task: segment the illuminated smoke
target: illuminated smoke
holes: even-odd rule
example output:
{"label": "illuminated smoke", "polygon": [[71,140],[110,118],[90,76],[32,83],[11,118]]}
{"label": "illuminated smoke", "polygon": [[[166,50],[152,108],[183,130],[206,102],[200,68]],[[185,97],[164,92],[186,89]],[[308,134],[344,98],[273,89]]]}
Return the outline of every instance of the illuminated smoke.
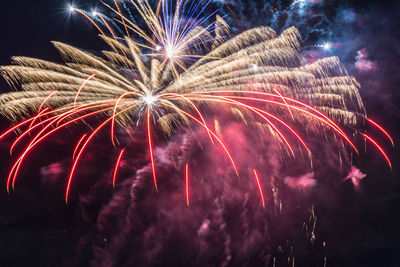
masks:
{"label": "illuminated smoke", "polygon": [[[217,266],[268,264],[271,251],[270,232],[268,219],[274,206],[271,185],[273,180],[278,181],[280,151],[274,142],[265,142],[262,150],[248,141],[249,136],[239,123],[227,122],[222,124],[224,138],[234,154],[238,157],[238,165],[246,165],[250,159],[259,170],[260,181],[265,193],[267,209],[262,207],[257,185],[251,172],[240,173],[240,179],[234,175],[234,171],[224,157],[223,152],[217,146],[207,143],[208,137],[204,130],[198,128],[194,133],[189,132],[176,136],[173,141],[155,147],[155,160],[158,166],[159,186],[158,193],[154,189],[150,164],[146,161],[130,156],[125,157],[121,171],[123,177],[119,177],[119,181],[110,198],[104,201],[103,196],[97,195],[101,192],[93,189],[80,200],[82,217],[95,226],[95,230],[90,234],[85,234],[81,239],[81,245],[77,255],[84,258],[85,253],[92,253],[91,266],[129,266],[133,264],[141,266],[159,266],[166,262],[170,264],[189,264],[193,266],[205,266],[211,262]],[[190,207],[186,206],[184,170],[187,161],[190,168]],[[105,187],[110,189],[110,182],[102,179],[93,188]],[[102,198],[104,202],[97,215],[93,216],[93,205],[97,207]],[[137,143],[127,148],[127,153],[137,147]]]}
{"label": "illuminated smoke", "polygon": [[358,191],[360,190],[360,186],[361,180],[363,180],[366,176],[366,174],[362,173],[359,169],[353,166],[352,165],[351,170],[348,175],[345,179],[346,180],[350,180],[353,184],[356,191]]}
{"label": "illuminated smoke", "polygon": [[366,48],[364,48],[362,49],[357,51],[357,55],[355,59],[356,59],[355,65],[356,69],[362,72],[366,72],[374,70],[378,69],[377,68],[377,63],[369,59],[369,55]]}

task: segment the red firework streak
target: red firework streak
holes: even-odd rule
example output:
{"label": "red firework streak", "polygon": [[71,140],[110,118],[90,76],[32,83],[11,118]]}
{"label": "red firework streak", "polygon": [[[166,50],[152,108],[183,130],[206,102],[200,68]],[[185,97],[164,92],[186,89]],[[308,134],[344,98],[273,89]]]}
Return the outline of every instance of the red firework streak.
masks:
{"label": "red firework streak", "polygon": [[93,74],[87,78],[80,87],[77,92],[74,100],[74,106],[75,108],[78,98],[78,97],[80,93],[84,87],[91,79],[95,77],[96,74]]}
{"label": "red firework streak", "polygon": [[[310,116],[327,126],[342,138],[358,153],[357,149],[345,132],[330,118],[315,108],[300,101],[282,95],[277,89],[274,89],[275,94],[257,91],[239,90],[229,90],[219,91],[207,90],[207,92],[194,94],[180,94],[170,92],[158,95],[159,98],[182,99],[188,103],[197,114],[192,114],[187,110],[181,109],[175,105],[164,104],[188,117],[205,129],[212,143],[216,140],[223,149],[238,176],[239,174],[232,156],[227,147],[223,142],[207,125],[203,115],[195,104],[196,101],[209,102],[214,102],[242,108],[250,112],[271,127],[284,143],[294,157],[294,151],[289,141],[280,129],[280,127],[286,128],[308,152],[311,160],[311,152],[299,133],[283,120],[261,108],[256,105],[263,104],[274,105],[286,109],[293,120],[297,112]],[[65,196],[67,202],[73,176],[80,159],[87,146],[100,130],[111,122],[111,141],[115,148],[114,135],[116,117],[130,108],[117,112],[120,102],[128,95],[139,95],[134,92],[123,93],[119,98],[108,101],[98,102],[77,106],[77,102],[79,95],[86,85],[97,74],[92,74],[81,84],[74,98],[73,108],[69,107],[58,109],[52,111],[48,108],[42,109],[45,103],[58,92],[53,92],[44,99],[35,116],[20,123],[0,135],[0,139],[30,123],[28,129],[22,132],[13,143],[10,149],[10,154],[23,138],[37,130],[38,132],[31,140],[27,147],[16,161],[11,170],[7,182],[7,190],[9,190],[11,180],[13,189],[21,165],[27,154],[41,142],[56,132],[74,123],[89,117],[112,110],[113,114],[94,129],[90,135],[86,133],[81,136],[74,149],[73,156],[73,165],[71,169]],[[150,161],[155,188],[158,192],[152,137],[151,119],[156,120],[149,104],[144,119],[146,124]],[[117,45],[119,40],[112,28],[102,14],[98,12],[97,17],[111,34],[116,43],[109,43],[115,53],[120,54],[120,52],[126,57],[125,51]],[[377,148],[391,168],[391,163],[385,152],[379,144],[367,134],[361,134]],[[189,207],[189,166],[186,162],[185,169],[185,188],[186,202]],[[88,13],[78,9],[74,9],[92,23],[102,35],[107,36],[104,32]],[[115,165],[113,177],[113,186],[115,186],[119,164],[125,149],[121,149]],[[125,19],[116,0],[113,0],[128,37],[130,36]],[[263,207],[265,208],[264,196],[257,171],[253,169],[254,174],[260,194]],[[390,141],[393,146],[393,140],[387,132],[378,124],[369,118],[365,119],[382,132]],[[158,17],[162,1],[158,2],[156,17]],[[133,66],[128,61],[127,69],[132,70]],[[140,31],[129,28],[140,35]],[[258,104],[252,105],[246,102],[254,103]],[[91,111],[87,114],[80,113]],[[273,98],[267,100],[265,97]],[[72,115],[77,117],[72,119]]]}
{"label": "red firework streak", "polygon": [[156,191],[158,191],[157,181],[156,174],[154,158],[153,152],[153,148],[151,134],[151,128],[150,121],[151,117],[150,112],[150,106],[148,106],[147,111],[147,127],[148,141],[150,158],[152,171],[154,184],[155,186]]}
{"label": "red firework streak", "polygon": [[188,163],[186,163],[185,168],[185,187],[186,203],[189,208],[189,167]]}
{"label": "red firework streak", "polygon": [[258,174],[256,170],[254,168],[253,171],[257,184],[260,195],[263,208],[265,208],[265,204],[263,191],[261,186]]}
{"label": "red firework streak", "polygon": [[[71,184],[74,173],[77,165],[82,154],[89,143],[93,138],[106,124],[112,120],[112,116],[111,118],[106,119],[103,123],[98,126],[86,140],[82,146],[75,160],[71,169],[70,175],[68,181],[65,197],[66,202],[68,202],[68,198]],[[120,114],[132,108],[133,107],[129,107],[125,109],[124,109],[117,114]]]}
{"label": "red firework streak", "polygon": [[[75,122],[81,121],[86,118],[112,110],[113,114],[92,131],[90,135],[86,133],[81,136],[74,149],[73,156],[73,163],[68,180],[65,196],[67,202],[73,177],[80,159],[87,146],[100,130],[110,122],[111,126],[111,140],[114,145],[115,118],[133,107],[129,107],[117,112],[120,103],[125,96],[138,94],[131,92],[123,94],[117,99],[106,101],[99,101],[81,105],[76,105],[77,98],[84,85],[95,75],[91,75],[82,85],[79,89],[74,100],[74,106],[57,109],[52,111],[48,108],[42,109],[44,105],[57,91],[53,92],[44,99],[35,116],[17,124],[0,135],[0,140],[16,130],[20,130],[25,126],[29,126],[16,138],[10,149],[11,153],[22,139],[35,131],[39,131],[32,138],[30,142],[11,168],[7,181],[7,191],[11,184],[14,189],[15,182],[23,161],[29,153],[40,143],[54,133],[65,128]],[[295,130],[284,121],[272,114],[258,107],[240,101],[251,101],[265,103],[286,108],[290,115],[294,116],[294,112],[299,112],[311,116],[326,125],[348,142],[353,149],[357,151],[354,145],[343,130],[331,119],[316,109],[297,100],[286,97],[276,91],[277,94],[273,94],[261,92],[245,91],[210,91],[206,93],[188,94],[166,93],[158,96],[159,98],[174,99],[179,98],[189,103],[199,118],[175,105],[163,104],[185,115],[205,129],[211,141],[216,140],[223,149],[238,176],[238,171],[232,156],[224,142],[208,127],[204,118],[198,107],[193,103],[197,101],[213,102],[240,107],[250,111],[269,125],[282,139],[294,156],[294,151],[283,133],[279,130],[278,125],[282,126],[289,130],[309,153],[311,153],[305,142]],[[158,190],[151,129],[152,113],[151,106],[147,105],[146,124],[150,161],[155,188]],[[185,193],[187,207],[190,203],[189,178],[189,167],[188,162],[185,166]],[[385,152],[379,144],[367,134],[361,134],[377,148],[391,168],[391,163]],[[125,149],[121,149],[115,165],[113,177],[113,186],[115,186],[119,165]],[[263,207],[265,208],[264,196],[257,171],[253,169]],[[383,128],[374,121],[366,119],[382,132],[393,144],[393,140]],[[283,101],[281,102],[256,96],[258,95]],[[223,93],[223,95],[212,95],[216,93]],[[279,125],[273,124],[272,120]],[[236,94],[246,94],[241,96]]]}
{"label": "red firework streak", "polygon": [[[79,117],[64,123],[60,126],[58,126],[40,137],[41,134],[50,126],[51,126],[56,119],[52,121],[40,132],[36,136],[31,142],[14,165],[11,170],[7,181],[7,190],[9,190],[11,179],[13,176],[12,183],[12,187],[14,188],[15,183],[18,172],[21,165],[22,161],[28,152],[40,142],[58,130],[59,130],[75,122],[87,117],[104,112],[105,111],[110,109],[112,108],[108,108],[108,109],[96,111],[90,113],[85,115],[79,116]],[[67,192],[69,189],[69,187],[67,187]],[[33,129],[35,126],[31,128]]]}
{"label": "red firework streak", "polygon": [[380,152],[384,157],[388,164],[391,169],[392,167],[392,166],[389,158],[380,145],[373,139],[366,134],[362,134],[365,138],[371,142]]}
{"label": "red firework streak", "polygon": [[394,142],[393,140],[387,131],[381,126],[377,123],[371,119],[368,118],[367,120],[376,127],[389,139],[392,144],[392,146],[394,146]]}
{"label": "red firework streak", "polygon": [[113,180],[113,187],[115,187],[117,174],[119,168],[120,162],[124,152],[124,149],[121,149],[120,153],[117,159],[114,171]]}

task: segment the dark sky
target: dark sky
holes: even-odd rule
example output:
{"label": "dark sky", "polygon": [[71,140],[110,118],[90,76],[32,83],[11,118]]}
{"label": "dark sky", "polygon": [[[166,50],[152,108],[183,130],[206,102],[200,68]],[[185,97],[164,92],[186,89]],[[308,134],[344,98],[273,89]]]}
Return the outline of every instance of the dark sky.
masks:
{"label": "dark sky", "polygon": [[[395,150],[388,150],[393,163],[393,172],[389,170],[378,154],[363,156],[357,166],[369,175],[360,194],[344,198],[353,202],[353,209],[342,209],[338,214],[349,216],[345,221],[359,220],[352,229],[354,235],[349,237],[349,245],[343,244],[346,251],[337,258],[344,262],[335,266],[400,266],[400,226],[399,206],[400,202],[400,152],[399,148],[400,124],[400,39],[398,23],[400,16],[398,1],[368,1],[362,0],[340,1],[328,0],[327,5],[335,11],[340,7],[351,8],[362,17],[349,36],[340,36],[343,47],[333,51],[348,65],[350,70],[358,79],[362,85],[361,94],[365,102],[368,113],[382,123],[393,135],[396,145]],[[73,228],[74,218],[74,210],[67,206],[59,204],[64,200],[53,195],[41,196],[41,189],[29,183],[14,195],[10,197],[4,191],[5,174],[9,164],[9,158],[4,146],[0,146],[1,173],[0,188],[0,266],[55,266],[59,257],[66,258],[66,255],[73,255],[75,249],[70,246],[76,241],[68,239],[68,229]],[[65,42],[86,49],[96,51],[104,48],[103,43],[96,38],[97,32],[81,18],[75,15],[71,17],[66,10],[68,2],[59,0],[7,1],[2,0],[0,4],[0,27],[2,36],[0,44],[0,66],[9,64],[12,56],[30,56],[59,62],[58,54],[49,41],[55,40]],[[366,73],[351,69],[356,53],[363,48],[367,48],[370,60],[377,62],[378,67],[375,71]],[[81,6],[88,9],[98,1],[82,1]],[[0,85],[1,93],[10,90],[2,79]],[[367,238],[358,233],[357,227],[361,227],[360,232],[369,234]],[[1,129],[5,128],[6,122],[1,120]],[[338,34],[339,30],[334,28],[334,34]],[[349,29],[342,29],[348,34]],[[344,243],[348,240],[343,236]],[[356,35],[357,40],[352,39]],[[56,188],[55,192],[61,191]]]}

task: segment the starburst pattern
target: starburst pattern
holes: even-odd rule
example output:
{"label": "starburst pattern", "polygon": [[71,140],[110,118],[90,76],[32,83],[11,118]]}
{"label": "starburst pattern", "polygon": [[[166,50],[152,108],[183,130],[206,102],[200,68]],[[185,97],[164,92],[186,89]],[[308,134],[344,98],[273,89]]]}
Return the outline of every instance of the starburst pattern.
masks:
{"label": "starburst pattern", "polygon": [[[3,134],[0,139],[18,129],[23,129],[12,145],[11,150],[24,138],[31,138],[29,144],[13,165],[8,178],[7,187],[13,186],[22,163],[31,150],[55,132],[91,117],[101,117],[103,121],[80,138],[75,148],[73,165],[70,172],[66,193],[67,200],[72,180],[82,154],[93,139],[106,125],[111,125],[111,142],[117,147],[115,128],[139,127],[143,125],[147,130],[150,160],[155,187],[157,188],[156,167],[151,134],[164,134],[168,136],[181,129],[196,124],[204,128],[212,141],[222,147],[234,170],[238,174],[234,159],[218,132],[208,125],[205,115],[222,108],[244,123],[250,129],[256,129],[282,143],[282,151],[286,154],[295,155],[293,146],[297,144],[311,156],[311,151],[301,136],[305,133],[338,137],[352,149],[357,150],[344,128],[357,133],[357,124],[366,117],[359,93],[359,84],[341,65],[337,57],[324,58],[308,64],[300,53],[300,37],[297,29],[292,27],[278,34],[269,27],[253,28],[231,37],[229,27],[223,18],[213,13],[209,16],[202,16],[203,9],[197,1],[189,3],[179,0],[174,4],[174,11],[167,1],[160,1],[156,10],[152,9],[147,1],[131,1],[138,15],[145,21],[147,28],[143,29],[124,14],[132,15],[130,10],[114,1],[114,7],[108,6],[118,17],[114,20],[101,13],[92,14],[74,7],[70,10],[79,13],[95,25],[100,32],[100,36],[110,47],[111,51],[103,51],[103,56],[98,56],[63,43],[53,42],[65,61],[64,65],[27,57],[13,57],[13,65],[1,67],[2,74],[10,84],[23,90],[0,95],[0,113],[17,124]],[[115,169],[113,180],[115,184],[118,165],[124,152],[121,148]],[[187,168],[185,176],[187,202],[189,206],[188,173]],[[373,139],[364,134],[382,152],[386,160],[390,163],[385,153]],[[255,175],[262,199],[262,190],[257,172],[253,170]],[[213,15],[217,20],[208,23]],[[388,136],[386,132],[374,122],[376,126]],[[185,9],[189,10],[186,16],[182,14]],[[124,29],[124,35],[116,34]]]}

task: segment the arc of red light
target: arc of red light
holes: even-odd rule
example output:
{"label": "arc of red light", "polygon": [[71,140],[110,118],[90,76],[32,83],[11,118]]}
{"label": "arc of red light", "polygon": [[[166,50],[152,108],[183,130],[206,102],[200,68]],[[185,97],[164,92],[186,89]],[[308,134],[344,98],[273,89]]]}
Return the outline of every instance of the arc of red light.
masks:
{"label": "arc of red light", "polygon": [[87,133],[83,134],[77,143],[73,152],[72,160],[73,159],[75,159],[75,156],[78,149],[83,141],[87,135]]}
{"label": "arc of red light", "polygon": [[[329,126],[347,141],[354,150],[358,153],[359,153],[356,147],[355,146],[339,126],[330,119],[327,116],[320,112],[307,105],[306,105],[299,101],[294,100],[289,98],[285,98],[285,99],[292,100],[315,111],[323,117],[327,119],[325,120],[310,112],[296,106],[290,105],[288,106],[290,107],[297,110],[307,114],[319,120],[325,124]],[[248,97],[232,96],[228,96],[226,97],[232,98],[236,98],[250,100],[258,101],[275,104],[283,106],[287,106],[285,104],[278,102],[270,100]],[[213,98],[217,96],[211,95],[204,95]],[[268,94],[269,95],[277,97],[276,95]]]}
{"label": "arc of red light", "polygon": [[56,91],[58,90],[54,91],[45,98],[39,107],[38,111],[39,113],[42,109],[44,105],[51,97],[55,95],[58,91]]}
{"label": "arc of red light", "polygon": [[258,174],[256,170],[257,169],[253,169],[253,171],[257,184],[259,192],[260,195],[263,208],[265,208],[265,203],[263,191],[261,186]]}
{"label": "arc of red light", "polygon": [[215,101],[220,102],[231,104],[236,104],[242,106],[249,109],[264,119],[278,134],[282,139],[289,149],[292,155],[294,156],[294,151],[292,147],[286,138],[276,126],[267,118],[261,114],[257,111],[256,111],[254,107],[247,105],[238,101],[233,100],[223,97],[218,96],[214,96],[214,98],[220,99]]}
{"label": "arc of red light", "polygon": [[157,181],[156,174],[154,158],[153,152],[153,148],[151,134],[151,127],[150,123],[151,117],[150,110],[150,106],[148,106],[147,111],[147,133],[148,139],[149,151],[151,163],[152,172],[153,176],[153,180],[155,187],[156,191],[158,191]]}
{"label": "arc of red light", "polygon": [[111,132],[110,130],[111,140],[112,143],[115,147],[114,137],[115,121],[117,109],[121,100],[126,96],[129,95],[135,95],[137,96],[138,94],[134,92],[126,92],[120,96],[116,102],[113,112],[111,124]]}
{"label": "arc of red light", "polygon": [[[343,130],[331,119],[323,113],[309,105],[306,104],[300,101],[290,98],[273,94],[269,93],[260,92],[248,91],[227,91],[225,92],[238,93],[242,93],[259,94],[272,97],[284,99],[295,103],[305,107],[313,111],[324,118],[334,127],[339,131],[345,134]],[[261,101],[265,102],[274,103],[279,103],[279,105],[282,105],[282,103],[277,102],[259,98],[255,98],[236,96],[230,96],[228,97],[235,98],[248,98],[251,100]],[[223,91],[211,91],[211,93],[223,93]],[[305,111],[306,110],[302,109],[297,108],[297,110]],[[288,107],[295,108],[295,106],[291,105]]]}
{"label": "arc of red light", "polygon": [[28,128],[29,129],[31,129],[33,125],[39,117],[41,117],[42,114],[49,110],[49,109],[47,106],[45,109],[39,112],[38,113],[33,119],[30,124]]}
{"label": "arc of red light", "polygon": [[[79,107],[79,106],[76,108],[74,108],[62,114],[60,115],[62,115],[56,125],[57,126],[66,118],[80,112],[90,110],[95,108],[99,108],[105,106],[113,106],[114,104],[114,102],[109,100],[103,100],[101,101],[97,101],[87,104],[85,104]],[[98,105],[93,105],[96,104]]]}
{"label": "arc of red light", "polygon": [[58,91],[56,91],[58,90],[54,91],[47,96],[42,102],[38,109],[37,116],[34,117],[36,118],[34,118],[29,126],[30,129],[35,122],[40,116],[40,114],[44,112],[50,108],[46,108],[43,112],[41,111],[44,105],[51,97],[55,95]]}
{"label": "arc of red light", "polygon": [[366,134],[361,133],[363,134],[362,135],[372,143],[380,152],[384,157],[388,164],[390,168],[391,170],[392,168],[392,166],[389,158],[385,152],[379,144],[373,139]]}
{"label": "arc of red light", "polygon": [[90,80],[96,76],[95,72],[94,74],[90,75],[82,84],[78,90],[74,99],[74,105],[73,105],[75,108],[78,98],[78,97],[80,93],[84,87]]}
{"label": "arc of red light", "polygon": [[[9,134],[19,128],[35,119],[35,117],[31,117],[31,118],[25,120],[12,127],[5,131],[0,135],[0,140],[2,139]],[[42,117],[49,114],[54,113],[61,110],[69,109],[69,107],[65,107],[63,108],[59,108],[61,109],[54,110],[47,112],[41,114],[40,117]]]}
{"label": "arc of red light", "polygon": [[[15,163],[9,173],[8,179],[7,182],[7,191],[9,191],[9,187],[11,179],[12,175],[13,176],[13,180],[12,185],[14,189],[14,187],[16,178],[19,171],[20,166],[26,154],[37,144],[45,138],[56,131],[57,130],[62,128],[77,120],[82,119],[85,117],[106,111],[110,109],[110,108],[107,109],[93,112],[82,116],[75,119],[71,121],[67,122],[60,126],[58,126],[44,135],[40,138],[39,137],[46,129],[50,125],[59,118],[56,118],[50,123],[39,133],[38,133],[28,146],[27,148],[17,161]],[[13,174],[14,171],[14,176],[11,174]]]}
{"label": "arc of red light", "polygon": [[388,132],[381,126],[377,123],[371,119],[367,118],[368,121],[376,127],[389,139],[392,144],[393,148],[394,146],[394,142],[392,138]]}
{"label": "arc of red light", "polygon": [[186,163],[185,168],[185,187],[186,199],[186,203],[189,208],[189,167],[188,163]]}
{"label": "arc of red light", "polygon": [[291,116],[294,121],[294,117],[292,112],[285,99],[286,98],[283,98],[282,94],[276,89],[273,90],[280,96],[282,100],[285,104],[286,105]]}
{"label": "arc of red light", "polygon": [[20,141],[22,138],[33,130],[41,125],[45,124],[46,122],[50,121],[33,139],[31,142],[33,143],[38,137],[55,122],[57,122],[56,127],[63,119],[64,118],[68,116],[73,115],[82,111],[88,110],[94,108],[103,106],[106,104],[102,104],[102,105],[93,106],[79,109],[75,108],[69,110],[63,113],[56,115],[45,120],[39,123],[28,129],[19,136],[13,143],[10,149],[10,154],[11,154],[15,147]]}
{"label": "arc of red light", "polygon": [[[39,126],[44,124],[49,121],[53,120],[51,123],[46,126],[44,130],[48,128],[53,122],[57,121],[56,126],[60,125],[59,124],[65,117],[73,115],[80,112],[108,105],[110,104],[108,103],[102,104],[80,108],[75,108],[67,111],[61,114],[48,118],[37,124],[28,129],[24,132],[15,140],[10,148],[10,154],[12,154],[12,152],[17,144],[19,143],[22,138]],[[44,131],[43,130],[39,133],[43,133]]]}
{"label": "arc of red light", "polygon": [[189,117],[195,121],[202,126],[205,130],[210,132],[212,135],[219,143],[224,150],[230,160],[233,167],[237,176],[239,176],[239,174],[235,163],[229,151],[219,137],[210,129],[199,120],[195,117],[181,109],[173,105],[166,104],[164,105],[169,106],[175,109]]}
{"label": "arc of red light", "polygon": [[[301,143],[309,153],[310,154],[312,153],[304,141],[296,131],[286,123],[282,120],[275,116],[261,109],[253,107],[254,109],[255,110],[265,114],[266,115],[271,117],[279,122],[287,128]],[[239,103],[241,103],[240,101]]]}
{"label": "arc of red light", "polygon": [[[332,124],[312,113],[298,107],[290,105],[291,108],[294,109],[298,110],[307,114],[319,120],[329,126],[346,140],[354,150],[358,153],[358,151],[354,144],[351,141],[339,126],[337,126],[334,122],[332,126]],[[274,101],[263,99],[253,98],[247,97],[243,97],[229,96],[229,98],[238,98],[243,99],[252,100],[275,104],[285,106],[284,104]],[[333,125],[336,125],[336,127],[333,127]],[[330,119],[327,120],[330,121]]]}
{"label": "arc of red light", "polygon": [[39,126],[46,123],[46,122],[50,121],[33,139],[31,142],[35,142],[39,136],[49,128],[53,123],[59,119],[61,115],[57,115],[47,119],[42,122],[37,124],[31,128],[29,128],[18,137],[13,143],[10,148],[10,154],[11,156],[15,147],[25,135],[26,135]]}
{"label": "arc of red light", "polygon": [[[180,94],[172,93],[168,93],[160,95],[160,97],[167,95],[170,95],[180,97],[187,101],[190,105],[194,108],[201,119],[201,120],[207,127],[207,124],[204,118],[204,117],[196,105],[191,100],[184,96]],[[211,141],[213,144],[213,140],[211,135],[209,131],[207,129],[207,134],[208,134]]]}
{"label": "arc of red light", "polygon": [[35,141],[33,141],[29,144],[27,148],[18,159],[13,166],[9,173],[9,175],[7,181],[7,190],[9,193],[9,189],[11,181],[12,176],[13,176],[12,183],[13,189],[15,184],[15,183],[18,172],[21,165],[22,161],[28,152],[40,142],[47,137],[56,131],[68,125],[73,123],[74,122],[93,115],[104,112],[111,109],[112,108],[108,108],[106,109],[100,110],[89,113],[76,118],[70,121],[66,122],[60,126],[58,126],[45,134],[41,137]]}
{"label": "arc of red light", "polygon": [[[101,107],[109,104],[99,104],[101,105],[91,106],[79,109],[73,109],[61,114],[53,116],[37,124],[30,129],[29,129],[19,136],[17,139],[13,144],[10,150],[11,153],[13,151],[12,150],[17,143],[18,143],[21,138],[35,128],[49,121],[50,120],[51,122],[42,129],[33,139],[28,147],[36,141],[45,130],[49,127],[56,121],[58,121],[56,127],[57,129],[58,127],[58,123],[67,115],[72,115],[77,113],[83,111],[98,107]],[[111,108],[107,108],[107,109],[100,110],[100,112],[106,111],[110,109]],[[84,117],[78,117],[78,119],[81,119]],[[77,119],[76,119],[72,121],[76,121]],[[88,114],[92,114],[94,113],[90,113]]]}
{"label": "arc of red light", "polygon": [[[227,98],[221,97],[217,98],[221,98],[229,100],[230,101],[222,101],[221,99],[222,102],[227,103],[244,106],[246,108],[250,109],[269,123],[271,122],[259,113],[262,113],[271,117],[279,122],[287,128],[301,143],[310,154],[311,152],[310,150],[304,141],[296,131],[286,123],[282,120],[275,116],[261,109],[248,105],[244,104],[244,103]],[[293,150],[291,150],[292,152],[293,154]]]}
{"label": "arc of red light", "polygon": [[[331,119],[323,113],[320,111],[314,108],[313,107],[302,102],[294,99],[282,96],[282,97],[279,96],[274,94],[262,92],[254,91],[248,91],[244,90],[242,91],[232,90],[229,90],[225,91],[209,91],[205,93],[237,93],[241,94],[245,93],[252,94],[257,94],[284,99],[295,103],[310,109],[326,119],[327,121],[331,123],[331,125],[344,134],[345,134],[343,130]],[[267,101],[262,99],[257,98],[253,98],[253,100],[263,101]],[[201,92],[199,92],[195,94],[204,94]],[[229,96],[232,97],[241,97],[239,96]],[[294,105],[290,107],[294,108]]]}
{"label": "arc of red light", "polygon": [[[276,126],[269,120],[264,116],[257,111],[258,109],[254,107],[243,103],[238,101],[232,100],[228,98],[222,97],[216,97],[219,98],[230,100],[224,103],[228,103],[240,105],[251,110],[261,117],[270,125],[274,128],[274,129],[284,141],[286,145],[287,145],[293,156],[294,156],[294,152],[290,144],[286,138]],[[288,129],[292,131],[293,132],[295,132],[291,127],[285,124],[284,125],[288,127]],[[310,150],[308,148],[304,143],[303,141],[300,137],[300,140],[305,146],[308,151]],[[269,113],[262,110],[264,114],[271,116]],[[298,136],[297,134],[296,132],[296,136]]]}
{"label": "arc of red light", "polygon": [[113,179],[113,186],[114,188],[116,183],[117,173],[119,168],[120,162],[121,160],[125,150],[123,149],[122,148],[117,159],[114,170]]}
{"label": "arc of red light", "polygon": [[[78,153],[71,169],[70,174],[68,180],[65,196],[65,200],[68,204],[68,198],[71,186],[73,176],[75,172],[77,165],[82,154],[89,143],[93,138],[106,124],[112,120],[112,117],[111,117],[107,119],[96,128],[85,141]],[[129,108],[124,109],[118,113],[118,115],[123,113],[130,109],[134,108],[132,107],[127,107]]]}

